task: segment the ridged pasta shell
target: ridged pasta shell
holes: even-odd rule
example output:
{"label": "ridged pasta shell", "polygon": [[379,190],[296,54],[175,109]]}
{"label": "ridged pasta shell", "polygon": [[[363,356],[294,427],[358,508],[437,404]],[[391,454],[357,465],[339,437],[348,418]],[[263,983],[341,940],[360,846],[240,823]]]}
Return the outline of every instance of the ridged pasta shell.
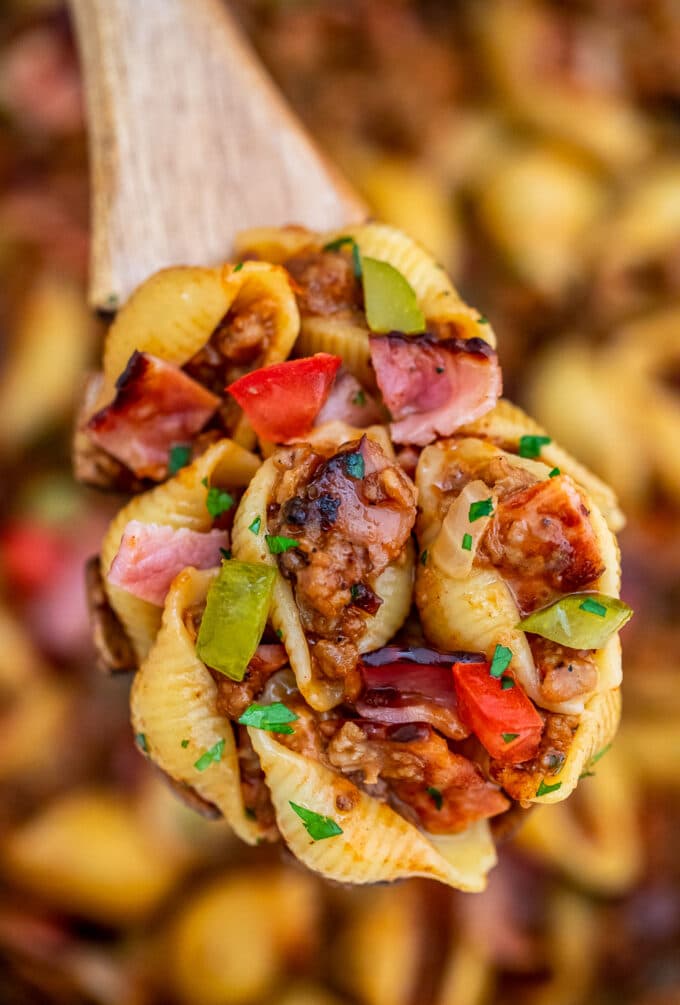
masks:
{"label": "ridged pasta shell", "polygon": [[[474,422],[460,428],[459,435],[489,438],[507,451],[514,452],[518,449],[520,437],[526,435],[547,435],[545,430],[517,406],[506,399],[500,399],[492,410]],[[625,518],[619,507],[615,492],[609,486],[555,442],[551,442],[542,446],[540,454],[541,460],[551,468],[558,467],[562,473],[569,474],[578,485],[585,489],[604,514],[612,531],[617,532],[625,525]]]}
{"label": "ridged pasta shell", "polygon": [[[461,834],[436,842],[411,824],[385,804],[363,793],[347,779],[316,762],[288,749],[263,730],[249,729],[253,746],[258,754],[273,801],[280,831],[290,850],[308,867],[333,880],[357,884],[390,881],[413,876],[430,877],[462,890],[479,891],[484,888],[486,873],[495,862],[495,853],[487,824],[483,820]],[[299,818],[290,805],[291,801],[337,822],[342,829],[342,834],[319,841],[311,840]],[[351,800],[352,809],[338,809],[338,798],[341,806]]]}
{"label": "ridged pasta shell", "polygon": [[[176,781],[196,791],[201,798],[217,806],[238,836],[251,845],[262,835],[257,823],[246,816],[241,790],[238,758],[231,722],[216,712],[217,686],[210,673],[196,654],[195,643],[188,631],[184,619],[186,612],[203,601],[218,571],[187,568],[177,576],[168,594],[159,631],[154,644],[134,679],[130,702],[132,723],[135,734],[144,734],[146,751],[151,760]],[[200,772],[194,766],[198,758],[221,741],[225,741],[221,759]]]}
{"label": "ridged pasta shell", "polygon": [[[500,574],[493,568],[474,568],[467,579],[451,578],[436,562],[429,560],[424,566],[419,562],[416,574],[416,599],[426,637],[439,648],[484,651],[490,659],[497,644],[506,646],[513,651],[512,668],[526,692],[536,704],[555,712],[577,714],[584,711],[584,698],[557,703],[546,702],[540,692],[538,675],[524,631],[517,627],[520,616],[515,600]],[[550,468],[542,462],[507,453],[489,441],[469,437],[439,442],[427,447],[421,454],[416,475],[421,513],[417,530],[421,547],[431,546],[439,530],[438,505],[439,489],[448,467],[460,458],[471,464],[495,455],[504,457],[509,464],[532,472],[542,478],[548,478]],[[605,570],[593,588],[609,595],[618,596],[620,585],[620,566],[618,545],[599,508],[586,494],[586,498]],[[594,656],[598,671],[598,692],[605,693],[619,685],[621,680],[620,644],[616,635]]]}
{"label": "ridged pasta shell", "polygon": [[[264,262],[245,262],[237,269],[228,264],[213,268],[175,267],[162,270],[151,277],[137,289],[119,312],[108,333],[104,351],[104,379],[100,403],[108,402],[113,396],[115,383],[135,350],[151,353],[177,365],[183,365],[204,346],[223,317],[231,308],[246,307],[254,301],[264,298],[276,304],[275,334],[268,346],[261,365],[286,360],[299,333],[299,312],[288,274],[281,267]],[[233,434],[235,441],[251,447],[256,438],[242,415]]]}
{"label": "ridged pasta shell", "polygon": [[643,851],[637,815],[637,795],[626,760],[617,746],[595,769],[592,777],[581,787],[575,798],[580,802],[576,811],[571,802],[530,813],[518,837],[519,845],[596,893],[611,894],[625,893],[637,880],[643,866]]}
{"label": "ridged pasta shell", "polygon": [[[232,531],[232,554],[237,560],[267,564],[277,570],[270,611],[270,620],[285,647],[301,693],[309,705],[316,710],[325,711],[337,705],[343,698],[342,681],[317,681],[313,677],[310,653],[291,585],[278,571],[276,557],[269,552],[265,538],[267,531],[267,507],[278,472],[273,456],[264,462],[246,490],[237,510]],[[386,568],[376,582],[375,588],[384,601],[376,614],[369,621],[367,630],[360,642],[360,650],[365,652],[384,645],[403,624],[410,610],[415,559],[413,548],[409,544],[402,557]],[[364,434],[375,440],[389,456],[394,456],[387,433],[382,425],[358,431],[342,422],[331,422],[316,428],[304,440],[320,447],[339,447],[346,442],[360,438]],[[258,527],[256,533],[249,528],[254,525]]]}
{"label": "ridged pasta shell", "polygon": [[282,264],[289,258],[310,246],[317,247],[319,238],[316,234],[302,227],[293,225],[280,227],[260,227],[250,228],[237,234],[234,241],[234,250],[237,257],[249,254],[255,254],[265,261],[277,264]]}
{"label": "ridged pasta shell", "polygon": [[130,639],[138,659],[142,660],[149,650],[160,625],[161,609],[107,582],[106,576],[119,547],[124,530],[130,520],[137,520],[144,524],[155,523],[205,532],[211,529],[212,519],[206,507],[207,487],[202,484],[203,479],[224,489],[241,488],[248,484],[260,465],[260,459],[226,438],[215,444],[190,465],[182,469],[172,478],[152,489],[134,497],[118,513],[110,525],[102,542],[100,562],[105,588],[109,601]]}
{"label": "ridged pasta shell", "polygon": [[341,356],[344,365],[367,390],[374,391],[377,387],[374,370],[370,361],[369,330],[367,325],[362,325],[349,319],[318,316],[304,318],[294,352],[299,356],[309,356],[319,352],[325,352]]}

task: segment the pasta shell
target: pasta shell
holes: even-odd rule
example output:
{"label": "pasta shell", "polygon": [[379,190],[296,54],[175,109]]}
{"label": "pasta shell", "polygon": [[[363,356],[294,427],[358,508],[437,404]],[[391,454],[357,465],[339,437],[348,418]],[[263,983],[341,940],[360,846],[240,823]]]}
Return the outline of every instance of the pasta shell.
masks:
{"label": "pasta shell", "polygon": [[341,356],[344,365],[366,389],[374,392],[377,386],[374,371],[370,360],[369,337],[368,326],[346,318],[321,317],[305,317],[302,322],[301,330],[296,346],[296,354],[300,356],[308,356],[320,351]]}
{"label": "pasta shell", "polygon": [[[577,698],[559,703],[546,702],[540,691],[538,674],[525,634],[518,626],[520,616],[514,597],[496,568],[473,568],[469,577],[461,579],[450,576],[436,561],[429,561],[424,566],[420,562],[416,576],[416,599],[426,636],[439,648],[484,651],[489,659],[497,645],[507,646],[513,653],[512,668],[522,686],[535,703],[554,712],[576,714],[584,712],[584,698]],[[432,444],[422,452],[416,475],[421,511],[418,530],[421,546],[433,547],[441,528],[439,485],[443,483],[448,468],[457,462],[474,463],[495,456],[503,457],[510,465],[528,470],[542,478],[548,478],[550,468],[541,462],[507,453],[487,440],[477,440],[469,437]],[[620,588],[620,566],[618,544],[597,505],[587,497],[593,527],[606,570],[593,588],[609,595],[617,596]],[[621,683],[620,644],[616,636],[594,655],[598,670],[598,692],[607,693]]]}
{"label": "pasta shell", "polygon": [[207,487],[203,484],[203,480],[225,489],[240,488],[247,485],[261,464],[258,458],[230,440],[224,439],[215,444],[190,465],[180,470],[177,475],[154,488],[133,498],[119,512],[110,525],[102,543],[101,554],[101,570],[108,599],[131,641],[138,659],[143,659],[149,651],[160,625],[161,609],[107,582],[106,576],[119,547],[124,530],[130,520],[138,520],[142,523],[156,523],[203,532],[211,530],[212,520],[206,506]]}
{"label": "pasta shell", "polygon": [[[545,430],[517,406],[506,399],[500,399],[492,410],[474,422],[461,428],[460,435],[488,438],[510,453],[518,451],[520,437],[527,435],[547,436]],[[605,483],[555,442],[551,441],[541,447],[540,458],[549,468],[558,467],[562,473],[567,474],[592,497],[604,514],[612,531],[617,532],[624,526],[625,518],[619,507],[615,492]]]}
{"label": "pasta shell", "polygon": [[[219,323],[229,310],[245,309],[256,300],[264,299],[275,304],[274,334],[260,365],[286,360],[299,332],[299,313],[288,275],[283,268],[264,262],[245,262],[238,268],[227,265],[212,268],[176,267],[163,270],[151,277],[135,291],[116,317],[107,336],[104,354],[104,380],[100,402],[104,403],[113,398],[115,383],[135,350],[150,353],[177,365],[183,365],[204,346]],[[254,435],[242,415],[234,434],[234,440],[248,446],[254,445]]]}
{"label": "pasta shell", "polygon": [[[267,531],[267,508],[278,473],[274,456],[264,462],[246,490],[236,513],[232,535],[232,553],[237,560],[267,564],[277,570],[270,611],[270,620],[285,647],[301,693],[309,705],[316,710],[325,711],[337,705],[343,698],[342,681],[319,681],[314,678],[310,653],[291,585],[278,571],[276,557],[269,552],[265,538]],[[384,600],[377,613],[369,620],[367,630],[360,643],[360,651],[366,652],[384,645],[403,624],[410,610],[415,559],[413,548],[409,545],[402,556],[385,569],[376,582],[375,590]],[[307,436],[305,441],[320,447],[338,447],[365,434],[376,441],[390,456],[394,456],[385,427],[378,426],[359,431],[341,422],[331,422],[319,427]]]}
{"label": "pasta shell", "polygon": [[[231,722],[215,711],[217,688],[211,674],[196,654],[195,643],[184,624],[187,610],[203,602],[218,570],[198,571],[188,567],[176,578],[166,600],[161,627],[151,651],[135,676],[131,693],[131,718],[135,733],[144,735],[147,756],[173,779],[193,790],[204,800],[217,806],[238,836],[249,844],[255,844],[262,833],[257,823],[246,816],[241,790],[238,758]],[[200,772],[194,765],[201,756],[221,741],[223,745],[220,759]]]}
{"label": "pasta shell", "polygon": [[[333,880],[358,884],[393,880],[415,876],[431,877],[462,890],[478,891],[484,888],[486,872],[495,862],[495,852],[486,822],[480,822],[459,835],[437,841],[420,831],[389,807],[364,793],[346,779],[317,762],[289,750],[264,731],[249,728],[251,740],[260,760],[275,808],[279,829],[290,850],[308,867]],[[301,820],[290,806],[292,802],[337,821],[343,832],[331,838],[317,841],[310,840]],[[339,809],[348,803],[352,803],[350,809]]]}
{"label": "pasta shell", "polygon": [[636,882],[643,865],[643,852],[637,817],[636,793],[626,761],[618,747],[611,751],[574,798],[579,801],[576,813],[573,804],[565,803],[528,814],[526,822],[518,837],[519,844],[533,855],[566,873],[580,884],[598,893],[611,894],[624,893]]}

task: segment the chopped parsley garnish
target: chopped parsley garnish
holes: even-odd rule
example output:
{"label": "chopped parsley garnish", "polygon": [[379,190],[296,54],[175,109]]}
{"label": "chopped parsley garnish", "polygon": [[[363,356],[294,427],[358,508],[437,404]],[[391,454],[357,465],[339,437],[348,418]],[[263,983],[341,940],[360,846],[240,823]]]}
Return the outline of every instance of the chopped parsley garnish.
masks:
{"label": "chopped parsley garnish", "polygon": [[289,805],[302,821],[307,832],[314,841],[323,840],[343,833],[342,828],[332,819],[319,814],[295,803],[290,801]]}
{"label": "chopped parsley garnish", "polygon": [[437,366],[435,369],[437,374],[440,374],[445,372],[445,368],[440,366]]}
{"label": "chopped parsley garnish", "polygon": [[485,325],[489,324],[489,319],[485,316],[481,316],[477,319],[477,323],[480,324]]}
{"label": "chopped parsley garnish", "polygon": [[244,262],[241,262],[236,265],[235,265],[233,269],[233,273],[240,271],[243,267]]}
{"label": "chopped parsley garnish", "polygon": [[498,644],[495,648],[491,662],[490,669],[490,675],[495,678],[500,678],[511,663],[513,657],[513,653],[511,649],[505,646]]}
{"label": "chopped parsley garnish", "polygon": [[536,795],[538,797],[548,794],[561,788],[561,781],[553,784],[547,784],[542,780],[537,790]]}
{"label": "chopped parsley garnish", "polygon": [[232,557],[232,553],[230,549],[220,548],[220,552],[224,560],[230,560]]}
{"label": "chopped parsley garnish", "polygon": [[462,543],[462,549],[468,551],[472,551],[472,537],[469,533],[463,534]]}
{"label": "chopped parsley garnish", "polygon": [[175,444],[169,449],[168,468],[168,474],[173,475],[190,463],[191,457],[191,446],[188,444]]}
{"label": "chopped parsley garnish", "polygon": [[353,584],[350,589],[351,600],[356,600],[360,598],[361,592],[361,584]]}
{"label": "chopped parsley garnish", "polygon": [[184,750],[188,747],[189,743],[189,739],[183,739],[181,742],[181,746]]}
{"label": "chopped parsley garnish", "polygon": [[351,400],[353,404],[360,406],[366,405],[366,396],[364,391],[360,388],[353,396]]}
{"label": "chopped parsley garnish", "polygon": [[421,564],[424,566],[427,564],[428,552],[429,551],[425,550],[421,553],[420,560]]}
{"label": "chopped parsley garnish", "polygon": [[489,499],[474,502],[470,504],[468,518],[470,523],[474,522],[482,517],[492,515],[493,511],[493,503],[492,498],[487,498]]}
{"label": "chopped parsley garnish", "polygon": [[359,279],[362,277],[362,270],[360,253],[359,248],[354,238],[348,235],[343,235],[323,246],[322,251],[338,251],[346,245],[350,245],[352,254],[354,273],[356,278]]}
{"label": "chopped parsley garnish", "polygon": [[299,717],[282,702],[275,702],[269,705],[251,704],[238,719],[239,724],[253,727],[275,733],[290,734],[294,732],[289,723],[296,721]]}
{"label": "chopped parsley garnish", "polygon": [[213,763],[220,763],[224,749],[225,743],[225,739],[220,739],[210,748],[204,752],[201,756],[194,764],[194,768],[200,772],[204,771]]}
{"label": "chopped parsley garnish", "polygon": [[283,633],[281,629],[280,628],[276,630],[276,634],[280,641],[283,637]]}
{"label": "chopped parsley garnish", "polygon": [[595,777],[595,772],[587,770],[580,774],[579,779],[580,780],[581,780],[588,777]]}
{"label": "chopped parsley garnish", "polygon": [[216,518],[231,509],[234,504],[234,497],[228,492],[220,489],[216,486],[213,486],[208,489],[206,500],[206,506],[211,517]]}
{"label": "chopped parsley garnish", "polygon": [[140,733],[135,734],[135,742],[138,748],[144,752],[148,752],[148,746],[146,736],[144,733],[140,732]]}
{"label": "chopped parsley garnish", "polygon": [[609,743],[592,757],[590,761],[590,765],[595,765],[611,748],[612,744]]}
{"label": "chopped parsley garnish", "polygon": [[261,518],[258,514],[251,523],[248,528],[253,534],[258,534],[260,530],[261,526]]}
{"label": "chopped parsley garnish", "polygon": [[426,789],[428,795],[429,795],[438,811],[442,810],[443,801],[443,797],[441,792],[437,787],[431,786]]}
{"label": "chopped parsley garnish", "polygon": [[559,467],[553,467],[549,473],[549,477],[552,478],[559,476],[561,473],[561,471]]}
{"label": "chopped parsley garnish", "polygon": [[519,456],[526,458],[539,458],[542,447],[550,443],[552,439],[548,436],[542,435],[522,435],[519,440]]}
{"label": "chopped parsley garnish", "polygon": [[605,617],[607,613],[607,609],[606,606],[593,599],[592,596],[584,600],[579,606],[581,610],[594,614],[600,617]]}
{"label": "chopped parsley garnish", "polygon": [[515,682],[513,678],[508,676],[509,677],[502,677],[501,682],[501,690],[507,690],[511,689],[515,686]]}
{"label": "chopped parsley garnish", "polygon": [[365,474],[365,464],[364,459],[361,453],[356,452],[346,454],[344,461],[345,469],[348,475],[353,478],[358,480],[363,478]]}
{"label": "chopped parsley garnish", "polygon": [[299,541],[290,537],[266,534],[265,538],[268,548],[271,554],[281,554],[293,548],[299,547]]}
{"label": "chopped parsley garnish", "polygon": [[505,744],[510,743],[519,737],[520,734],[516,733],[502,733],[501,735]]}

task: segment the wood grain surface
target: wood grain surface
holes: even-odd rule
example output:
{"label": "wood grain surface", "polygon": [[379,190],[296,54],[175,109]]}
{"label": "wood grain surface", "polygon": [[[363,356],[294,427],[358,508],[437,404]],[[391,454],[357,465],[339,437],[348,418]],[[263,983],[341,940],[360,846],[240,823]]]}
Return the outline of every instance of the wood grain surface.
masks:
{"label": "wood grain surface", "polygon": [[364,205],[313,145],[246,43],[221,0],[71,0],[85,80],[90,142],[92,205],[91,303],[98,308],[113,311],[146,276],[169,264],[211,264],[228,257],[233,235],[247,226],[296,223],[323,230],[365,217]]}

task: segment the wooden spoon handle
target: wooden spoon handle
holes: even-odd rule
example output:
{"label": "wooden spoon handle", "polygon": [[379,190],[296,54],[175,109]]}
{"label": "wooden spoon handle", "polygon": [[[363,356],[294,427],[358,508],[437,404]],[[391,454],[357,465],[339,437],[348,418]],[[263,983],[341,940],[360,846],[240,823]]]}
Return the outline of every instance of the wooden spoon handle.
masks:
{"label": "wooden spoon handle", "polygon": [[365,206],[317,151],[240,34],[221,0],[71,0],[84,72],[88,110],[93,198],[90,300],[95,307],[112,310],[150,273],[169,264],[212,264],[228,255],[234,234],[249,226],[299,223],[314,229],[330,229],[366,217]]}

